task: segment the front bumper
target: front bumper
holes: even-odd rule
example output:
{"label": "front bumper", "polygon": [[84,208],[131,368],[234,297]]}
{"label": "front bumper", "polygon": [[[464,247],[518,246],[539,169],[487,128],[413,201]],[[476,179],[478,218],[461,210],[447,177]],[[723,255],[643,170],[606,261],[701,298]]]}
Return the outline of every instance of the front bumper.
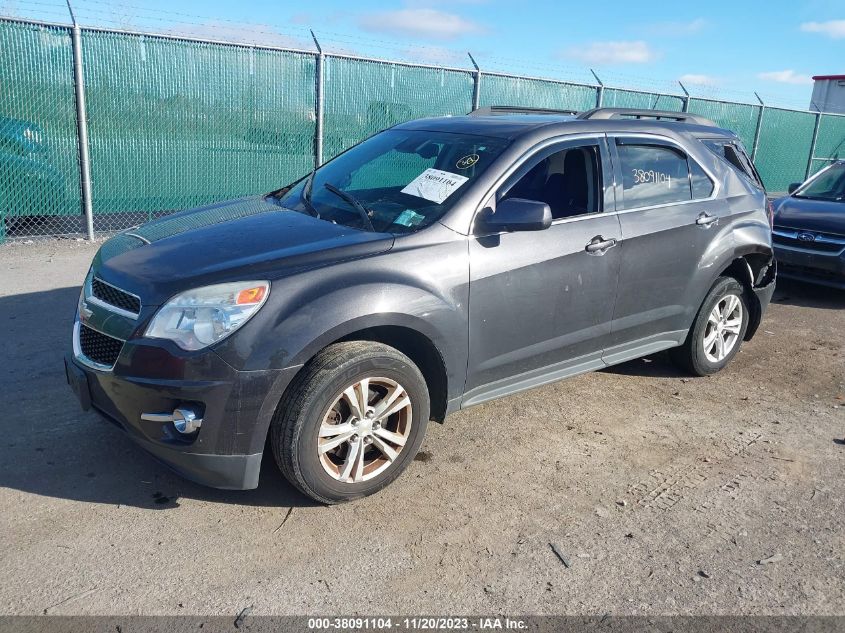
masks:
{"label": "front bumper", "polygon": [[[113,371],[101,371],[88,366],[72,355],[65,357],[66,375],[83,408],[92,408],[125,431],[131,439],[159,460],[186,478],[201,484],[221,489],[251,489],[257,487],[265,439],[277,403],[285,386],[294,373],[295,369],[240,372],[235,370],[211,351],[188,360],[169,355],[165,349],[147,345],[132,345],[132,349],[121,354],[121,360],[128,358],[128,364],[118,363]],[[186,405],[200,411],[203,419],[201,428],[191,435],[178,434],[172,422],[153,422],[141,420],[141,413],[168,413],[177,407]]]}
{"label": "front bumper", "polygon": [[779,263],[778,275],[783,278],[788,278],[840,289],[845,289],[845,250],[838,252],[822,252],[809,249],[793,247],[775,243],[775,253]]}

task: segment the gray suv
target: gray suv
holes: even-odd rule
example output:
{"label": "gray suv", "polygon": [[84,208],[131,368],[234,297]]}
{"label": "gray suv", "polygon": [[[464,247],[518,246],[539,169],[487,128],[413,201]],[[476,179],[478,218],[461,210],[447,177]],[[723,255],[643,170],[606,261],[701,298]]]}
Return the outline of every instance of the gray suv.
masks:
{"label": "gray suv", "polygon": [[190,479],[218,488],[256,488],[266,445],[291,484],[317,501],[332,503],[370,495],[397,478],[419,450],[428,420],[442,421],[452,411],[667,349],[682,369],[700,377],[721,370],[755,332],[774,289],[775,271],[767,200],[754,171],[722,150],[746,154],[735,134],[693,114],[605,109],[574,115],[488,107],[465,116],[413,120],[372,136],[289,186],[262,196],[230,201],[172,215],[115,236],[101,247],[83,284],[66,365],[68,381],[85,409],[94,408],[155,456]]}

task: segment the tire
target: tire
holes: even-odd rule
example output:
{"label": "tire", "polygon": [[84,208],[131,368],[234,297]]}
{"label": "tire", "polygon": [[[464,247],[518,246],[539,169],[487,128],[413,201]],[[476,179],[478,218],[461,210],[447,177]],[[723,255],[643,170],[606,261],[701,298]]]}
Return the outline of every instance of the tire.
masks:
{"label": "tire", "polygon": [[[735,278],[721,277],[715,283],[705,298],[683,345],[670,351],[671,358],[679,367],[697,376],[705,376],[713,374],[724,368],[739,351],[749,323],[750,312],[745,288]],[[726,320],[721,318],[730,307],[732,309]],[[740,321],[738,328],[733,324],[737,319],[737,314]]]}
{"label": "tire", "polygon": [[[395,480],[404,470],[419,450],[429,418],[430,403],[427,385],[420,371],[407,356],[387,345],[363,340],[334,344],[319,352],[294,379],[278,408],[271,426],[271,444],[276,462],[289,482],[306,495],[324,504],[344,502],[374,494]],[[367,396],[363,397],[365,385]]]}

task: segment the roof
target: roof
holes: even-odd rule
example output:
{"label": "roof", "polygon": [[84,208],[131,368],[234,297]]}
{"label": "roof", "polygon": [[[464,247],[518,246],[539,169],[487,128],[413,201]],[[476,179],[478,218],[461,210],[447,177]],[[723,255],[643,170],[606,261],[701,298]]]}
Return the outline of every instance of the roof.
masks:
{"label": "roof", "polygon": [[811,78],[816,81],[823,80],[845,80],[845,75],[818,75]]}

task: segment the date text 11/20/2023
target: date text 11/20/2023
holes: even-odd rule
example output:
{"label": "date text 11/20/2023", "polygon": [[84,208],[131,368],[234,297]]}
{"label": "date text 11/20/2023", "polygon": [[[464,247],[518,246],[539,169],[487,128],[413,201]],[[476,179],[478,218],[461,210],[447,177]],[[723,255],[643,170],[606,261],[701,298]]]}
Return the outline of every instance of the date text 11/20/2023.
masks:
{"label": "date text 11/20/2023", "polygon": [[404,618],[382,617],[320,617],[308,619],[307,626],[309,630],[390,630],[394,629],[401,630],[514,630],[518,631],[527,629],[528,623],[522,619],[513,619],[506,617],[416,617]]}

